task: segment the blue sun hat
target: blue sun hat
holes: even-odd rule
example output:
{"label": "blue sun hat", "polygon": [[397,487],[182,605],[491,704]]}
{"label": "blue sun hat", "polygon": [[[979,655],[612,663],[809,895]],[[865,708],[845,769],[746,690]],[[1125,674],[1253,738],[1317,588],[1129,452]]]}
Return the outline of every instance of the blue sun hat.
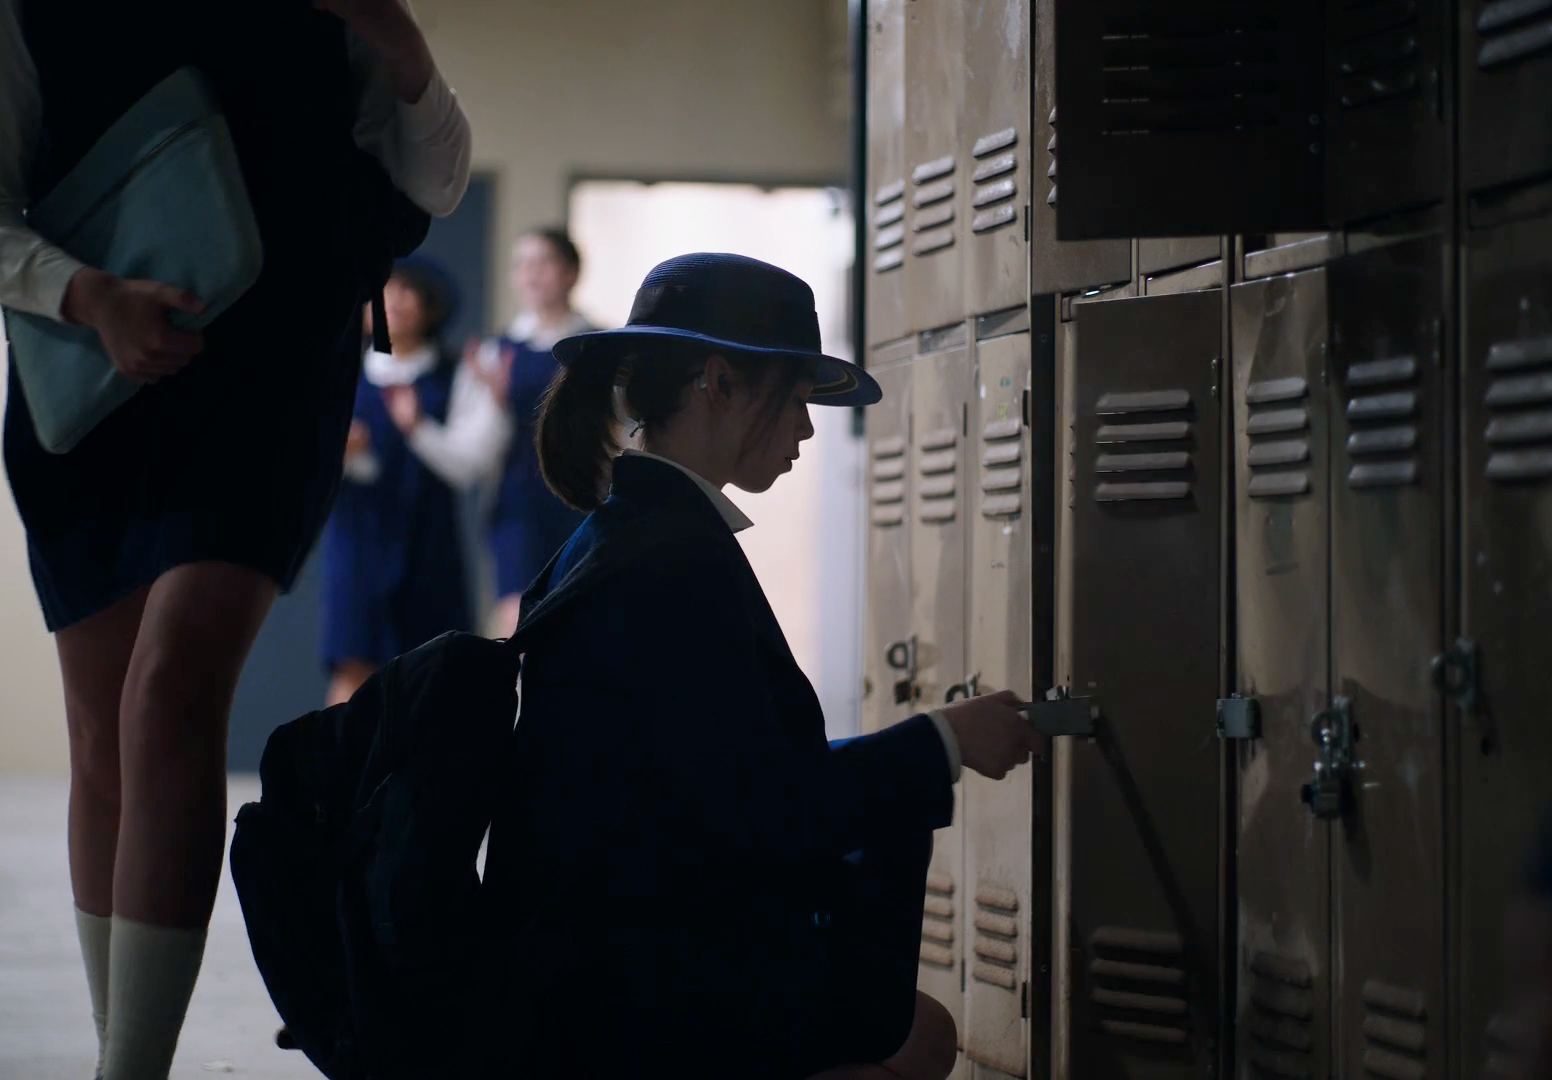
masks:
{"label": "blue sun hat", "polygon": [[715,350],[755,357],[789,357],[813,361],[816,366],[816,386],[810,398],[812,405],[865,406],[878,402],[883,395],[876,381],[859,366],[823,353],[812,291],[800,278],[775,266],[748,257],[721,253],[692,253],[659,263],[640,285],[626,326],[571,336],[557,342],[552,353],[563,365],[598,358],[623,358],[649,344],[671,338],[699,343]]}

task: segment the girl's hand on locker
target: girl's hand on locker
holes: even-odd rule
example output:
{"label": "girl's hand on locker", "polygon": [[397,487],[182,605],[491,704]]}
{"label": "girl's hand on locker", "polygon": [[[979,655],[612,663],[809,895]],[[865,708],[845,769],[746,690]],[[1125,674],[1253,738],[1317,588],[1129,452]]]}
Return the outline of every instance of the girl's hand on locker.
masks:
{"label": "girl's hand on locker", "polygon": [[369,429],[361,420],[352,420],[347,436],[345,448],[345,458],[348,459],[369,450],[371,442]]}
{"label": "girl's hand on locker", "polygon": [[205,305],[189,292],[168,284],[145,280],[128,280],[85,266],[70,278],[60,311],[67,322],[88,326],[95,330],[116,370],[135,383],[154,383],[184,368],[203,348],[202,335],[176,330],[167,319],[172,310],[198,315]]}
{"label": "girl's hand on locker", "polygon": [[942,711],[957,740],[963,765],[991,779],[1001,779],[1016,766],[1028,761],[1032,754],[1045,751],[1049,740],[1034,730],[1027,715],[1019,707],[1025,703],[1012,691],[1002,691],[953,703],[944,707]]}
{"label": "girl's hand on locker", "polygon": [[397,428],[406,435],[410,434],[421,420],[421,412],[416,391],[412,386],[390,386],[383,389],[385,404],[390,417]]}

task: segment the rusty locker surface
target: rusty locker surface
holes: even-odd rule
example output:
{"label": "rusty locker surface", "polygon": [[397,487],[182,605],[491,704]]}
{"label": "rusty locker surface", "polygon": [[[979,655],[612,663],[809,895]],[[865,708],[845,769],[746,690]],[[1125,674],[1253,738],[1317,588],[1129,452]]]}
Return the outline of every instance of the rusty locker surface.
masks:
{"label": "rusty locker surface", "polygon": [[1455,6],[1460,18],[1460,151],[1462,184],[1472,192],[1552,173],[1552,48],[1552,9],[1537,3],[1516,3],[1512,0],[1463,0]]}
{"label": "rusty locker surface", "polygon": [[963,110],[959,124],[960,164],[969,192],[969,218],[965,233],[965,271],[966,313],[972,315],[1002,310],[1027,303],[1029,267],[1026,209],[1031,197],[1033,178],[1030,174],[1030,23],[1032,0],[1001,0],[997,3],[968,4],[964,9]]}
{"label": "rusty locker surface", "polygon": [[[1050,456],[1032,453],[1031,430],[1025,419],[1028,392],[1050,399],[1049,361],[1043,364],[1043,385],[1031,387],[1031,335],[1026,331],[978,342],[975,348],[975,392],[971,397],[968,473],[976,478],[967,502],[970,536],[969,591],[969,664],[980,692],[1010,688],[1029,701],[1049,667],[1049,657],[1035,667],[1035,623],[1049,621],[1050,588],[1035,589],[1035,534],[1043,530],[1050,543]],[[1047,824],[1049,815],[1035,812],[1035,790],[1050,791],[1038,765],[1018,769],[1000,782],[966,771],[962,777],[967,891],[965,1049],[970,1060],[1021,1078],[1029,1073],[1031,982],[1039,978],[1049,929],[1036,910],[1036,852],[1048,850],[1035,834],[1036,821]],[[1035,471],[1044,469],[1046,483],[1035,483]],[[1036,504],[1036,491],[1043,493],[1044,505]]]}
{"label": "rusty locker surface", "polygon": [[[917,637],[917,684],[922,707],[941,704],[963,693],[967,674],[966,617],[966,427],[970,382],[969,349],[962,343],[944,351],[919,355],[912,363],[911,506],[912,628]],[[963,1039],[963,960],[967,911],[973,902],[964,879],[962,789],[956,789],[955,822],[936,833],[928,878],[919,972],[919,989],[938,1000],[952,1014]]]}
{"label": "rusty locker surface", "polygon": [[[1443,739],[1440,703],[1430,677],[1430,659],[1439,651],[1442,614],[1442,299],[1444,252],[1435,236],[1346,256],[1328,267],[1331,353],[1332,481],[1331,532],[1333,705],[1348,703],[1353,767],[1335,811],[1335,935],[1341,960],[1336,987],[1337,1075],[1445,1076]],[[1339,775],[1342,716],[1332,714],[1333,758]]]}
{"label": "rusty locker surface", "polygon": [[1231,340],[1235,409],[1236,587],[1238,692],[1258,703],[1260,736],[1230,742],[1238,773],[1237,869],[1238,919],[1236,1075],[1242,1080],[1274,1076],[1321,1080],[1330,1075],[1330,825],[1314,818],[1299,797],[1313,751],[1310,722],[1329,702],[1329,420],[1327,410],[1326,271],[1317,269],[1234,286],[1231,290]]}
{"label": "rusty locker surface", "polygon": [[1055,9],[1052,0],[1034,3],[1032,44],[1033,60],[1033,103],[1031,121],[1030,192],[1026,202],[1029,216],[1030,290],[1032,294],[1075,292],[1126,281],[1132,276],[1130,239],[1058,242],[1056,228],[1058,189],[1058,150],[1055,81]]}
{"label": "rusty locker surface", "polygon": [[1247,4],[1240,0],[1201,0],[1163,5],[1154,0],[1056,0],[1057,107],[1061,115],[1062,196],[1057,209],[1059,238],[1191,236],[1317,227],[1321,222],[1324,155],[1309,120],[1322,114],[1324,4]]}
{"label": "rusty locker surface", "polygon": [[965,314],[964,252],[971,179],[961,165],[958,125],[963,99],[963,34],[964,6],[954,0],[905,0],[906,222],[904,281],[906,329],[913,331],[930,330],[958,322]]}
{"label": "rusty locker surface", "polygon": [[865,733],[884,728],[914,712],[916,696],[915,661],[916,646],[911,631],[910,495],[909,446],[912,394],[910,358],[914,342],[903,342],[904,358],[893,355],[891,349],[878,350],[871,359],[870,370],[885,393],[882,401],[867,412],[867,461],[868,523],[864,666],[865,696],[860,729]]}
{"label": "rusty locker surface", "polygon": [[904,284],[906,180],[905,159],[905,103],[904,0],[868,0],[867,41],[867,180],[863,212],[869,215],[868,251],[862,255],[872,267],[867,282],[866,337],[868,345],[889,341],[906,334]]}
{"label": "rusty locker surface", "polygon": [[[1496,1012],[1503,1006],[1502,932],[1508,899],[1521,887],[1525,853],[1535,834],[1536,817],[1552,796],[1546,772],[1552,757],[1552,729],[1545,716],[1552,685],[1544,641],[1552,605],[1547,586],[1552,559],[1552,262],[1552,219],[1545,218],[1471,236],[1467,256],[1463,454],[1463,635],[1476,645],[1478,684],[1475,702],[1464,696],[1447,714],[1460,728],[1461,788],[1459,831],[1461,856],[1458,906],[1462,1076],[1497,1075],[1483,1063],[1509,1054]],[[1456,661],[1449,682],[1469,687],[1464,667]]]}
{"label": "rusty locker surface", "polygon": [[1313,126],[1309,136],[1325,142],[1326,223],[1339,225],[1391,211],[1437,202],[1445,195],[1448,158],[1445,123],[1445,91],[1451,3],[1441,0],[1408,0],[1404,3],[1333,0],[1327,4],[1325,133]]}
{"label": "rusty locker surface", "polygon": [[1072,576],[1072,693],[1091,696],[1101,712],[1097,740],[1073,744],[1071,772],[1071,1077],[1181,1078],[1202,1076],[1217,1061],[1220,750],[1212,728],[1219,683],[1219,581],[1222,292],[1214,291],[1081,305],[1075,312],[1078,326]]}

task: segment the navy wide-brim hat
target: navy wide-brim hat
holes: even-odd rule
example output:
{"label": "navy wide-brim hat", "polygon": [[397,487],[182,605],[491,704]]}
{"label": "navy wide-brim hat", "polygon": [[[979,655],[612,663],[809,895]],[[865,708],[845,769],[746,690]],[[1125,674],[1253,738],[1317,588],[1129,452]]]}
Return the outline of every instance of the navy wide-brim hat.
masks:
{"label": "navy wide-brim hat", "polygon": [[627,326],[566,337],[555,344],[554,358],[566,365],[582,360],[625,357],[647,345],[673,339],[699,343],[713,350],[759,357],[789,357],[812,361],[816,367],[816,384],[810,400],[814,405],[865,406],[878,402],[883,395],[876,381],[860,367],[822,352],[812,289],[798,277],[775,266],[748,257],[719,253],[692,253],[673,258],[656,265],[638,289]]}

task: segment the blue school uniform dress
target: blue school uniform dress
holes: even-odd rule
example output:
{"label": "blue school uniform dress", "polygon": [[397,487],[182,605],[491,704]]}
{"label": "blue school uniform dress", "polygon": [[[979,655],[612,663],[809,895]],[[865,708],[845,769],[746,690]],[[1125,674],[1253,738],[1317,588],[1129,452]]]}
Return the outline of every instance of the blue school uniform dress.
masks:
{"label": "blue school uniform dress", "polygon": [[349,659],[380,664],[447,631],[468,629],[472,625],[454,489],[432,472],[413,451],[387,412],[382,383],[408,383],[415,388],[423,415],[440,423],[446,420],[456,366],[429,350],[402,361],[371,352],[356,394],[354,417],[364,423],[370,435],[369,456],[351,462],[322,538],[322,606],[321,659],[327,668]]}
{"label": "blue school uniform dress", "polygon": [[532,318],[518,317],[500,343],[515,350],[507,401],[514,430],[492,504],[487,536],[494,566],[496,593],[499,598],[523,593],[581,522],[584,516],[563,503],[544,483],[534,445],[535,424],[542,395],[560,367],[549,350],[557,338],[593,329],[580,315],[558,333],[540,335]]}
{"label": "blue school uniform dress", "polygon": [[551,580],[558,581],[591,550],[662,510],[703,516],[707,535],[655,547],[558,620],[527,653],[508,802],[493,822],[485,880],[504,924],[536,928],[513,980],[538,979],[540,1052],[554,1055],[525,1076],[719,1076],[800,1078],[842,1063],[883,1060],[898,1050],[911,1029],[930,833],[951,821],[955,765],[937,719],[924,714],[872,735],[829,745],[819,701],[792,654],[729,522],[704,482],[662,459],[627,454],[615,463],[612,493],[563,549]]}
{"label": "blue school uniform dress", "polygon": [[[130,4],[105,0],[26,0],[19,21],[43,108],[36,146],[6,151],[34,155],[27,197],[40,201],[123,112],[174,69],[195,63],[211,78],[229,123],[265,249],[263,272],[253,288],[205,332],[205,350],[178,374],[147,387],[64,454],[49,454],[39,442],[12,365],[5,409],[4,458],[15,501],[26,528],[30,568],[48,629],[58,631],[103,610],[181,564],[218,560],[254,568],[286,590],[293,582],[334,498],[360,352],[363,258],[373,257],[372,188],[361,181],[374,168],[352,141],[359,93],[350,70],[343,23],[309,4],[230,5],[212,22],[178,0]],[[276,56],[288,57],[281,74],[273,70]]]}

